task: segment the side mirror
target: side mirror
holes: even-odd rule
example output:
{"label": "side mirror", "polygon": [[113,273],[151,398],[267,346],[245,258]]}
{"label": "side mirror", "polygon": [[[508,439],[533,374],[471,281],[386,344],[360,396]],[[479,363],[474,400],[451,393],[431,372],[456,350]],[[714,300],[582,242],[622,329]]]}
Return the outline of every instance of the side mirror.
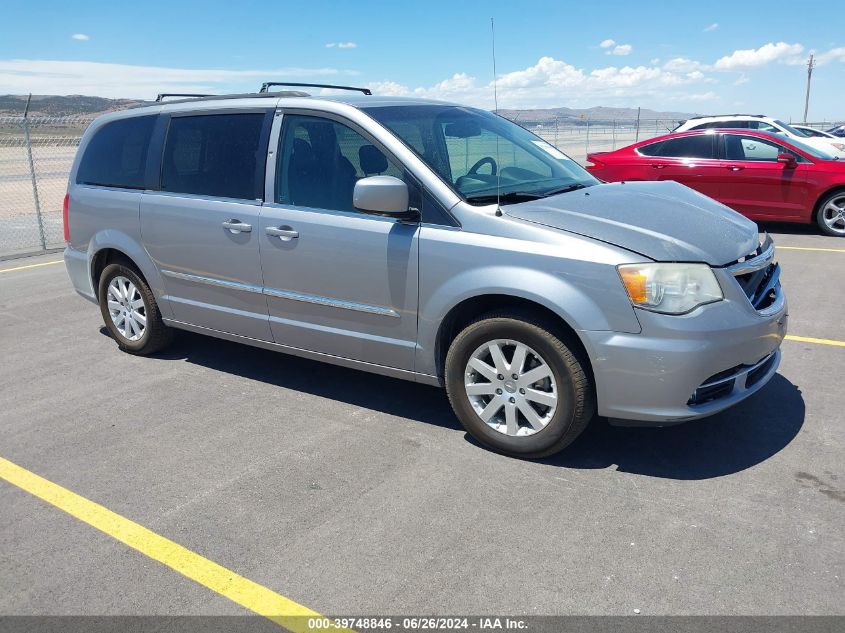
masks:
{"label": "side mirror", "polygon": [[784,164],[785,167],[790,168],[794,168],[797,162],[796,158],[793,154],[784,152],[785,153],[779,153],[777,157],[777,162]]}
{"label": "side mirror", "polygon": [[356,182],[353,193],[353,205],[358,210],[400,217],[409,217],[409,192],[406,183],[396,177],[384,175],[364,177]]}

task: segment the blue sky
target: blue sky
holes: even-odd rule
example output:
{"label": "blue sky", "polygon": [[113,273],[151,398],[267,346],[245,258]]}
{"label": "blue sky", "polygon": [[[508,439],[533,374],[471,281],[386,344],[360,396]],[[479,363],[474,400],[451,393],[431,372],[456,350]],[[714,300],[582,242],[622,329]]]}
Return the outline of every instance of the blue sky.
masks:
{"label": "blue sky", "polygon": [[5,8],[0,40],[0,93],[89,94],[113,97],[148,97],[160,91],[195,90],[213,92],[253,90],[268,79],[369,85],[382,94],[410,94],[454,100],[492,108],[490,37],[490,16],[496,19],[496,47],[500,108],[618,106],[694,112],[754,111],[797,120],[802,116],[806,58],[813,51],[818,57],[810,119],[845,118],[845,35],[841,0],[815,0],[811,9],[793,1],[625,2],[438,1],[300,2],[215,1],[126,3],[96,0],[74,3],[42,1],[35,4],[16,3]]}

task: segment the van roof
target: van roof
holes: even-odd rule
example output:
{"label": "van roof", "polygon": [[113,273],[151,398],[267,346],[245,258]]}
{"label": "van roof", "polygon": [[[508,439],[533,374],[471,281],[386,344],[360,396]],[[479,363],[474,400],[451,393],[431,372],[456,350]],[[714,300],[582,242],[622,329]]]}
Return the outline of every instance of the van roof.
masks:
{"label": "van roof", "polygon": [[[164,101],[147,102],[137,105],[133,109],[153,107],[154,106],[166,111],[168,106],[189,103],[204,103],[220,101],[229,101],[263,99],[284,99],[286,106],[288,98],[292,101],[298,98],[307,98],[313,100],[331,101],[350,105],[354,107],[378,107],[404,105],[402,106],[445,104],[449,102],[411,97],[377,96],[369,96],[355,93],[343,94],[312,95],[306,92],[290,90],[284,91],[248,93],[203,96],[182,98]],[[236,108],[238,103],[226,104]]]}

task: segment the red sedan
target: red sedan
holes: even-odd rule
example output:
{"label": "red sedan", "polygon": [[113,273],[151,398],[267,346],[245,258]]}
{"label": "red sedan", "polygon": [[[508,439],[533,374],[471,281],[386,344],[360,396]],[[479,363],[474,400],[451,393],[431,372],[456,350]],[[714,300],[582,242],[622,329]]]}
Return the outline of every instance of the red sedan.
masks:
{"label": "red sedan", "polygon": [[717,200],[754,220],[810,223],[817,222],[821,230],[828,235],[845,237],[845,161],[839,161],[817,149],[773,134],[742,129],[711,129],[665,135],[640,142],[612,152],[589,153],[587,169],[595,176],[606,181],[627,181],[674,180]]}

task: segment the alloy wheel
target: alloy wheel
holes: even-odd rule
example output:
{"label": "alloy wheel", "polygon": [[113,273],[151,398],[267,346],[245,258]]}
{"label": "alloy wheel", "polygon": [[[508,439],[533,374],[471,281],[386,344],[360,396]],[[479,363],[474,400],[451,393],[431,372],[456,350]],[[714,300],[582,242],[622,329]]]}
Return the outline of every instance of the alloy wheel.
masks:
{"label": "alloy wheel", "polygon": [[845,235],[845,194],[829,201],[822,210],[822,219],[827,227],[833,232],[840,235]]}
{"label": "alloy wheel", "polygon": [[519,437],[532,435],[546,427],[553,417],[558,405],[558,390],[551,368],[538,352],[523,343],[512,340],[498,339],[485,343],[476,349],[468,360],[464,375],[464,383],[467,397],[476,413],[483,422],[496,431],[509,436]]}
{"label": "alloy wheel", "polygon": [[147,326],[146,309],[143,299],[139,290],[131,280],[123,276],[117,276],[109,282],[107,300],[108,310],[114,326],[123,337],[130,341],[137,341],[143,336]]}

